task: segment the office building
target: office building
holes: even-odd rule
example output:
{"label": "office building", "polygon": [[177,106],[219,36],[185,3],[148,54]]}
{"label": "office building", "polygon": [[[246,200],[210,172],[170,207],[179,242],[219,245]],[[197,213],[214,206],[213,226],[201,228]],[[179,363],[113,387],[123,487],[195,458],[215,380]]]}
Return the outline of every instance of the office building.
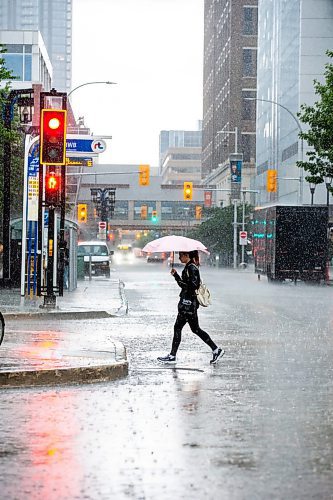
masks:
{"label": "office building", "polygon": [[200,183],[201,177],[201,147],[202,141],[201,120],[199,123],[199,130],[193,131],[176,130],[160,131],[160,147],[159,151],[160,165],[160,173],[163,184],[176,185],[183,184],[184,181],[190,181]]}
{"label": "office building", "polygon": [[4,30],[0,32],[0,44],[4,44],[7,50],[2,56],[7,69],[11,70],[16,79],[11,81],[11,89],[30,88],[32,83],[40,83],[45,91],[51,90],[52,72],[52,66],[50,61],[40,32],[36,31],[8,31]]}
{"label": "office building", "polygon": [[[306,159],[306,142],[302,154],[302,143],[298,136],[300,130],[307,127],[299,121],[297,114],[302,103],[312,105],[316,99],[313,83],[314,79],[323,81],[323,75],[328,58],[325,53],[327,49],[333,49],[333,0],[294,0],[290,2],[283,0],[261,0],[259,4],[258,19],[258,64],[257,115],[257,168],[256,187],[260,192],[257,202],[259,204],[275,202],[288,203],[310,203],[310,194],[309,185],[302,178],[302,172],[296,165],[296,160]],[[266,188],[267,169],[276,169],[278,173],[278,193],[267,193]],[[326,203],[326,187],[321,185],[316,187],[315,198],[316,203]]]}
{"label": "office building", "polygon": [[[213,184],[219,187],[227,189],[230,185],[230,169],[229,156],[236,151],[243,154],[242,183],[242,189],[249,187],[251,177],[255,172],[255,102],[246,99],[256,97],[257,55],[257,0],[205,0],[204,15],[204,65],[203,88],[203,132],[202,155],[202,175],[204,184]],[[228,195],[224,192],[220,200],[228,199]]]}
{"label": "office building", "polygon": [[46,47],[53,69],[53,77],[52,86],[59,91],[70,91],[71,87],[72,65],[72,0],[1,0],[0,5],[0,30],[33,31],[40,31]]}

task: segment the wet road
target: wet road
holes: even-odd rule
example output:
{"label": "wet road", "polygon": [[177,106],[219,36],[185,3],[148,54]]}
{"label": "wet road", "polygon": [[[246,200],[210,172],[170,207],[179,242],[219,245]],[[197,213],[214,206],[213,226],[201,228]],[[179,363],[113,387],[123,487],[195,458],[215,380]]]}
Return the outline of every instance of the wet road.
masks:
{"label": "wet road", "polygon": [[[217,366],[209,366],[210,350],[185,327],[176,370],[157,364],[156,357],[169,352],[179,289],[163,265],[142,263],[131,267],[120,267],[117,271],[125,283],[130,315],[125,318],[61,322],[59,327],[81,332],[86,339],[90,332],[109,330],[111,335],[126,344],[130,365],[130,376],[124,380],[90,386],[1,391],[0,456],[1,498],[12,499],[177,499],[333,499],[333,360],[332,288],[289,284],[276,285],[257,280],[253,274],[203,268],[202,273],[213,294],[213,307],[200,311],[201,326],[228,352]],[[30,323],[29,328],[42,329],[45,325]]]}

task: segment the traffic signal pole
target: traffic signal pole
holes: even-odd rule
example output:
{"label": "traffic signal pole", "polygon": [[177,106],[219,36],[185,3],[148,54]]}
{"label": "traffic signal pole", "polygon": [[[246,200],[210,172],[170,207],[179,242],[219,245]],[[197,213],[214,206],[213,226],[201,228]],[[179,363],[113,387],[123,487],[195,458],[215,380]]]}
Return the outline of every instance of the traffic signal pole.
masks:
{"label": "traffic signal pole", "polygon": [[[67,94],[58,92],[53,88],[50,92],[42,92],[40,96],[41,121],[40,142],[39,191],[38,220],[38,264],[37,285],[37,296],[44,296],[44,307],[51,308],[56,307],[55,282],[54,269],[59,267],[58,279],[58,295],[63,296],[63,285],[65,241],[64,236],[66,172],[65,170],[66,158],[66,124]],[[56,208],[60,208],[59,258],[59,266],[55,266],[56,245],[58,245],[58,239],[55,235],[55,212]],[[45,208],[48,208],[49,221],[46,252],[43,244],[44,214]],[[44,181],[46,174],[48,180],[52,180],[49,176],[53,176],[54,183],[47,185]],[[46,283],[43,279],[44,269],[46,267]],[[61,99],[61,108],[58,104]]]}

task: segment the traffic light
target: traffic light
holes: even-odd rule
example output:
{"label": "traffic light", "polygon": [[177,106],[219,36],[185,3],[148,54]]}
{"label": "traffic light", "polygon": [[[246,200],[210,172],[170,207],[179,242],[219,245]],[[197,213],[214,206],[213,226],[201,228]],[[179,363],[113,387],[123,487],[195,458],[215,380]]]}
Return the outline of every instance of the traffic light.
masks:
{"label": "traffic light", "polygon": [[150,182],[150,166],[148,165],[140,165],[139,168],[139,185],[142,186],[148,186]]}
{"label": "traffic light", "polygon": [[46,206],[56,206],[60,203],[61,180],[60,174],[53,171],[54,170],[50,170],[46,172],[45,179],[45,202]]}
{"label": "traffic light", "polygon": [[78,204],[78,214],[77,218],[79,223],[87,223],[87,204]]}
{"label": "traffic light", "polygon": [[197,220],[200,220],[202,217],[202,206],[198,205],[195,208],[195,216]]}
{"label": "traffic light", "polygon": [[151,221],[154,223],[158,222],[157,221],[157,211],[155,210],[153,210],[152,213]]}
{"label": "traffic light", "polygon": [[42,109],[41,112],[40,137],[40,163],[47,165],[65,165],[66,159],[66,117],[67,111],[60,109]]}
{"label": "traffic light", "polygon": [[277,170],[271,169],[269,170],[267,170],[267,182],[266,184],[267,192],[277,192]]}
{"label": "traffic light", "polygon": [[190,201],[192,200],[193,192],[193,183],[191,182],[184,182],[184,200],[186,201]]}
{"label": "traffic light", "polygon": [[147,206],[145,205],[143,206],[141,206],[141,210],[140,215],[141,215],[141,219],[147,219]]}

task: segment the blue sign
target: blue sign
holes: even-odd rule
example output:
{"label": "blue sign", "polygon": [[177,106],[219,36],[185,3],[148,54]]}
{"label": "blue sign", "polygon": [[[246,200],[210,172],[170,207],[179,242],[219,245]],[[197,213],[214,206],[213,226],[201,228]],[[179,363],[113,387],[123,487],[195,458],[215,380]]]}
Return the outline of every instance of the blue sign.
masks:
{"label": "blue sign", "polygon": [[39,143],[35,143],[29,152],[28,157],[28,177],[36,177],[38,176],[39,168]]}
{"label": "blue sign", "polygon": [[96,154],[104,152],[106,148],[105,142],[101,139],[91,139],[71,138],[67,138],[66,143],[66,153],[94,153]]}
{"label": "blue sign", "polygon": [[241,177],[242,165],[242,161],[240,160],[232,160],[231,159],[230,164],[231,182],[236,183],[241,183]]}
{"label": "blue sign", "polygon": [[49,213],[46,209],[44,212],[44,226],[47,227],[49,222]]}

